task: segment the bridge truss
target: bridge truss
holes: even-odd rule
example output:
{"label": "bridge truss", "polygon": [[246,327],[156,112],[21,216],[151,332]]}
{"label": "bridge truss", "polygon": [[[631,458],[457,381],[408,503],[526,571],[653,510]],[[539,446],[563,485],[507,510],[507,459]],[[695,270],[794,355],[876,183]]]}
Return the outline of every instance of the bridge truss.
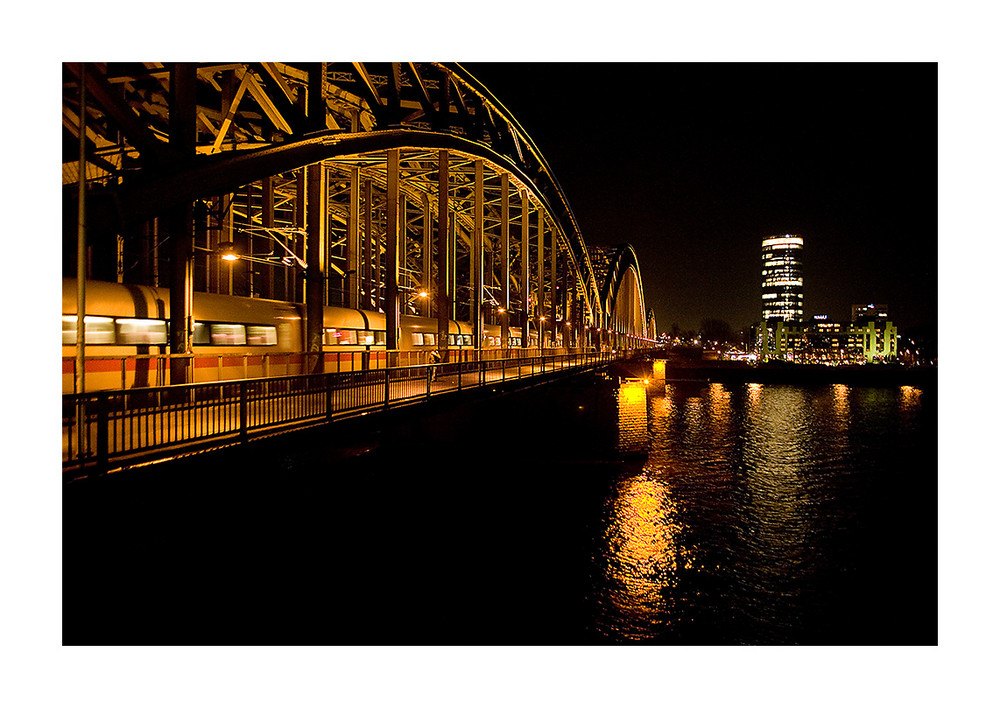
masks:
{"label": "bridge truss", "polygon": [[[82,170],[78,147],[82,139],[90,277],[171,287],[171,311],[190,313],[192,290],[305,302],[309,350],[322,349],[322,307],[328,304],[386,312],[388,349],[394,349],[400,313],[409,312],[439,319],[439,334],[447,334],[449,318],[472,322],[478,342],[485,322],[510,327],[537,335],[540,346],[600,346],[612,343],[612,333],[646,336],[638,266],[614,276],[613,294],[605,293],[610,272],[596,271],[569,203],[544,157],[510,112],[460,65],[435,63],[259,63],[213,64],[107,63],[63,64],[64,271],[75,268],[76,192]],[[171,320],[171,351],[191,351],[189,317]],[[227,263],[218,256],[230,248],[244,257]],[[615,305],[619,292],[628,292],[626,313]]]}

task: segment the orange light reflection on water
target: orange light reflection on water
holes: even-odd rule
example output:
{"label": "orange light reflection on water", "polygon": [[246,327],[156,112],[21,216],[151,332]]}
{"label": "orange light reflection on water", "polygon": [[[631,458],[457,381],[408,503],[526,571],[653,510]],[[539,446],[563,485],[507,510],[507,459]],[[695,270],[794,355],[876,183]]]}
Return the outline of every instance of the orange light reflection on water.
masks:
{"label": "orange light reflection on water", "polygon": [[644,470],[640,475],[623,480],[614,501],[610,519],[604,537],[608,552],[605,576],[608,599],[614,607],[614,618],[606,617],[612,633],[623,638],[638,640],[656,637],[672,620],[670,609],[675,605],[671,590],[678,586],[678,571],[691,567],[687,555],[678,545],[681,530],[676,507],[670,496],[667,482]]}
{"label": "orange light reflection on water", "polygon": [[900,387],[900,402],[904,408],[919,408],[922,394],[921,389],[906,385],[905,385]]}

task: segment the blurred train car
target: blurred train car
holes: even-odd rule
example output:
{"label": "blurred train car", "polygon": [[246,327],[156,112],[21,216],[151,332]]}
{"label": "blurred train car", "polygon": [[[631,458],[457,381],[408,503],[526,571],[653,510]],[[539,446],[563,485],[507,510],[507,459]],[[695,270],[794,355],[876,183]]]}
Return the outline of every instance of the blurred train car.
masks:
{"label": "blurred train car", "polygon": [[[300,373],[302,366],[303,337],[301,308],[295,304],[195,292],[193,300],[193,382]],[[131,388],[169,384],[167,356],[169,349],[170,294],[166,288],[87,281],[85,327],[87,390]],[[77,325],[76,280],[64,278],[62,312],[63,392],[73,392]]]}
{"label": "blurred train car", "polygon": [[[301,374],[304,366],[304,305],[279,301],[195,292],[193,296],[193,380],[197,382]],[[165,385],[169,383],[169,336],[170,296],[167,288],[87,281],[85,324],[86,362],[86,387],[88,391]],[[387,366],[385,313],[334,307],[324,307],[323,344],[326,371],[347,371]],[[428,352],[439,347],[437,319],[402,315],[396,366],[426,364]],[[71,394],[74,388],[77,318],[76,279],[63,279],[62,310],[62,391]],[[476,352],[471,324],[450,320],[447,346],[452,352],[450,360],[472,360]],[[500,325],[485,325],[483,348],[498,350],[502,347]],[[509,346],[520,346],[520,329],[511,327]]]}

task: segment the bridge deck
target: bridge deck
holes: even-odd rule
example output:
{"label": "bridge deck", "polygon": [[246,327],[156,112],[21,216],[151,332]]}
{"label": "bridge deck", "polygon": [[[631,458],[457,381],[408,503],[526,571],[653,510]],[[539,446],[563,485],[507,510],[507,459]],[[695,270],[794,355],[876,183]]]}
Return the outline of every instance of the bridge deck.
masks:
{"label": "bridge deck", "polygon": [[263,379],[240,380],[167,387],[64,395],[62,441],[63,469],[70,478],[172,457],[177,454],[216,447],[284,430],[311,426],[343,417],[410,404],[448,393],[593,367],[624,356],[605,352],[561,355],[523,359],[457,363]]}

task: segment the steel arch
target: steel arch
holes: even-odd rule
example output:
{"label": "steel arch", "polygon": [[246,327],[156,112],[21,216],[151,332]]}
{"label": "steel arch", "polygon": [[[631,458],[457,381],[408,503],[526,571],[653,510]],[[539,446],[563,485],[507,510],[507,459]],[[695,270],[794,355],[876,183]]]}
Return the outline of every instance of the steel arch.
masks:
{"label": "steel arch", "polygon": [[[652,319],[652,313],[646,311],[640,269],[636,252],[630,244],[626,243],[616,246],[591,246],[592,260],[605,269],[600,292],[601,305],[606,317],[605,327],[613,328],[617,324],[624,324],[624,328],[619,330],[623,333],[651,340],[649,329]],[[634,279],[636,293],[628,293],[637,295],[638,307],[618,301],[622,290],[622,286]],[[612,322],[617,317],[621,322]]]}
{"label": "steel arch", "polygon": [[[85,72],[76,64],[64,64],[64,145],[79,134],[79,101],[75,101],[76,87],[84,75],[91,100],[87,107],[87,177],[92,186],[89,221],[94,231],[113,231],[163,212],[172,205],[216,193],[278,172],[344,156],[401,147],[452,149],[488,160],[525,186],[552,219],[567,250],[592,321],[602,319],[597,282],[575,215],[542,153],[508,110],[461,65],[438,63],[255,63],[168,65],[157,63],[116,63],[88,65]],[[71,186],[79,177],[72,161],[64,158],[63,183]],[[184,125],[185,110],[192,125]]]}

